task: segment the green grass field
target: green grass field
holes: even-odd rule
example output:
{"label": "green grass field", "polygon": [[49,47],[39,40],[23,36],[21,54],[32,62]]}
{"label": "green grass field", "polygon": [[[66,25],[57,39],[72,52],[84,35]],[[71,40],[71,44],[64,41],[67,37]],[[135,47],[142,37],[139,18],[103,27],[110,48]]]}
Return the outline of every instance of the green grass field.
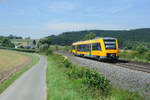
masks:
{"label": "green grass field", "polygon": [[[1,55],[0,58],[2,59],[4,58],[1,58],[2,56],[5,57],[5,60],[10,61],[11,64],[10,64],[7,62],[9,65],[10,66],[5,65],[8,67],[4,68],[0,67],[4,70],[8,70],[8,68],[12,68],[15,66],[12,64],[17,64],[16,62],[20,63],[19,60],[21,59],[22,62],[24,62],[23,57],[28,58],[28,57],[32,57],[33,60],[32,63],[27,66],[26,66],[22,69],[15,73],[6,80],[1,83],[0,84],[0,94],[10,85],[20,76],[34,65],[40,60],[38,56],[37,56],[32,53],[27,53],[12,51],[4,50],[0,50],[1,51],[0,54]],[[0,65],[1,66],[6,66],[4,65]],[[2,60],[1,63],[3,63]]]}

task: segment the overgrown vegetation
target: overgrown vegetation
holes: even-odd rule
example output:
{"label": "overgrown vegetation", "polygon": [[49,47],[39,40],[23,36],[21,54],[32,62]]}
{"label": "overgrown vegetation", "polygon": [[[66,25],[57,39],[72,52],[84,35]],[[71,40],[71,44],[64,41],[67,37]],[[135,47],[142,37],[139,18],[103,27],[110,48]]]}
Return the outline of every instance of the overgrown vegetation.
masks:
{"label": "overgrown vegetation", "polygon": [[12,48],[16,47],[15,46],[10,40],[9,38],[4,37],[0,36],[0,46]]}
{"label": "overgrown vegetation", "polygon": [[[100,100],[103,98],[108,98],[110,95],[111,86],[109,81],[102,75],[98,73],[94,70],[89,70],[88,68],[80,67],[77,66],[72,64],[66,59],[63,57],[59,55],[52,55],[48,56],[48,66],[47,75],[48,93],[48,100],[52,99],[54,100],[60,99],[61,97],[61,100],[67,99],[70,100],[77,100],[78,97],[78,100]],[[66,93],[64,94],[63,95],[63,90]],[[56,84],[60,84],[58,85],[56,87]],[[54,98],[58,98],[57,99],[53,99]]]}
{"label": "overgrown vegetation", "polygon": [[112,87],[110,83],[104,76],[100,74],[95,70],[90,69],[83,67],[75,65],[69,62],[67,58],[65,57],[60,56],[60,55],[53,54],[49,56],[48,57],[47,79],[48,91],[48,96],[47,100],[90,100],[145,100],[141,97],[140,97],[138,93],[134,92],[130,92],[127,90],[125,90],[113,88]]}
{"label": "overgrown vegetation", "polygon": [[50,48],[51,43],[51,39],[49,37],[45,37],[45,38],[40,39],[37,45],[38,48],[40,53],[46,53],[46,55],[53,53],[52,52],[52,50]]}
{"label": "overgrown vegetation", "polygon": [[120,51],[120,59],[131,60],[131,61],[146,62],[150,62],[150,53],[149,49],[145,46],[141,44],[142,45],[138,45],[136,48],[136,50],[124,50]]}

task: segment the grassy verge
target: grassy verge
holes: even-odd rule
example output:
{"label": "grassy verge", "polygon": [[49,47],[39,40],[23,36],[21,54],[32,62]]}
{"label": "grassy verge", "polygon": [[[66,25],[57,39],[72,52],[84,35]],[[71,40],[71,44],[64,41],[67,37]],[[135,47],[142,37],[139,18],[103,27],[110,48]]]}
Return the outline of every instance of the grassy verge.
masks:
{"label": "grassy verge", "polygon": [[33,53],[37,52],[37,50],[35,49],[26,49],[16,48],[12,48],[4,47],[0,46],[0,49],[3,49],[16,51],[24,52]]}
{"label": "grassy verge", "polygon": [[[53,59],[57,56],[53,55],[52,56],[48,56],[48,62],[47,75],[47,79],[48,95],[47,100],[80,100],[82,99],[82,95],[77,91],[76,90],[80,87],[78,86],[82,84],[76,84],[70,80],[69,80],[67,76],[64,72],[65,69],[62,67],[60,67],[60,64],[55,60]],[[58,59],[61,60],[61,59],[62,58]],[[86,100],[85,98],[84,100]]]}
{"label": "grassy verge", "polygon": [[131,51],[123,50],[121,51],[120,52],[120,59],[122,59],[132,61],[145,62],[146,62],[150,63],[150,51],[145,52],[141,53],[137,52],[139,51],[135,51],[129,50]]}
{"label": "grassy verge", "polygon": [[33,54],[27,54],[23,53],[26,55],[34,57],[33,58],[33,62],[29,65],[27,66],[23,69],[18,72],[17,72],[7,80],[3,81],[5,82],[0,83],[0,94],[10,85],[20,76],[34,65],[39,61],[39,57]]}
{"label": "grassy verge", "polygon": [[103,75],[99,74],[94,70],[89,70],[89,69],[78,66],[71,63],[66,59],[59,55],[53,54],[49,56],[48,57],[47,78],[48,96],[47,100],[144,100],[144,98],[140,97],[138,93],[136,92],[131,92],[127,90],[112,88],[110,88],[111,84],[110,86],[109,82]]}

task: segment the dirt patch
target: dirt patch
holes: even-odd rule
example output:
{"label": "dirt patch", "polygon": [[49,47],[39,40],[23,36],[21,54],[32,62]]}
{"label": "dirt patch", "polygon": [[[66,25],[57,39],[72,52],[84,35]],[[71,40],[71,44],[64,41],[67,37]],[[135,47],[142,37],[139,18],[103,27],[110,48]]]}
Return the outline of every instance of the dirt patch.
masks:
{"label": "dirt patch", "polygon": [[23,61],[25,62],[14,67],[13,68],[6,71],[0,73],[0,83],[1,83],[6,80],[17,72],[19,71],[28,65],[32,63],[33,59],[32,57],[26,57],[29,58],[25,60],[27,61]]}

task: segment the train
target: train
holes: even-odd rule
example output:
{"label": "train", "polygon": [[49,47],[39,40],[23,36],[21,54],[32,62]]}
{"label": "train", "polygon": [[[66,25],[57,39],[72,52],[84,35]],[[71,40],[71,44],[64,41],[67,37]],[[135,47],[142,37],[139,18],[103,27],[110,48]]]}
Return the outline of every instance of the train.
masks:
{"label": "train", "polygon": [[117,38],[107,37],[97,37],[97,38],[90,40],[83,41],[79,41],[74,43],[72,43],[72,54],[76,56],[80,56],[85,57],[83,56],[94,58],[100,60],[100,61],[105,60],[116,60],[114,61],[118,60],[119,56],[119,53],[118,42]]}

